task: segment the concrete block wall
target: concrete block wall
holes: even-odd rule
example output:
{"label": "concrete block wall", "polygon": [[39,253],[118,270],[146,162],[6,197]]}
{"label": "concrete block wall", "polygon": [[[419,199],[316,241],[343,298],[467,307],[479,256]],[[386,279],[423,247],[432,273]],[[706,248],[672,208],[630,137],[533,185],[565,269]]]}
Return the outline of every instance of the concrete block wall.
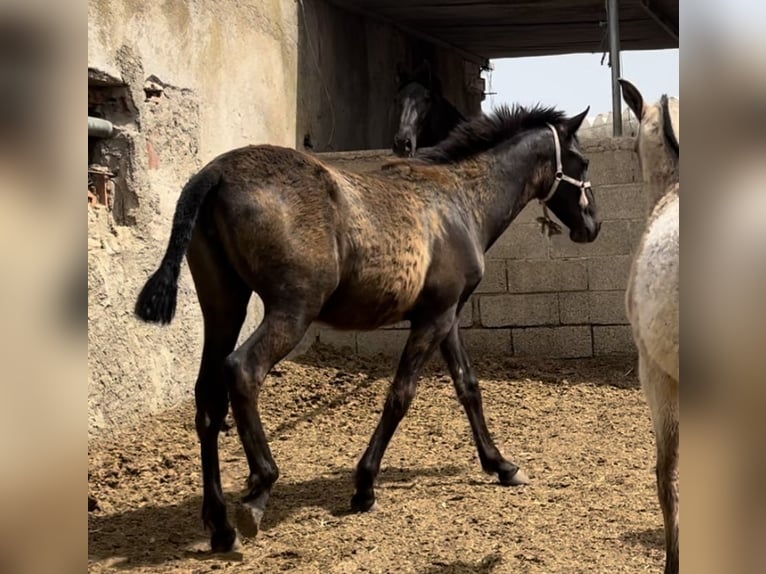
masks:
{"label": "concrete block wall", "polygon": [[[596,200],[603,223],[599,238],[591,244],[574,244],[565,232],[550,239],[540,233],[540,225],[534,221],[541,213],[539,204],[531,202],[487,253],[484,278],[463,310],[461,322],[463,340],[471,353],[490,352],[521,356],[572,358],[635,353],[625,312],[624,295],[632,256],[644,228],[647,206],[642,191],[640,171],[630,138],[605,138],[582,142],[591,163],[590,174]],[[316,340],[362,354],[400,354],[407,337],[407,322],[370,332],[341,332],[323,327],[317,330]],[[348,154],[321,154],[337,166],[364,171],[375,169],[386,156],[388,152],[359,152]]]}

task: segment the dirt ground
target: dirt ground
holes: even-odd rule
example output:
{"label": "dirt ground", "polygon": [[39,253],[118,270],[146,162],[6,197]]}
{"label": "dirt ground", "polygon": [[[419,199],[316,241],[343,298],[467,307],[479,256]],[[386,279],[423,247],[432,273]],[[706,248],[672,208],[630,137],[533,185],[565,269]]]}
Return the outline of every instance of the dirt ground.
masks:
{"label": "dirt ground", "polygon": [[[206,553],[208,539],[200,521],[201,483],[193,406],[190,402],[125,432],[115,440],[89,442],[89,491],[99,507],[89,513],[89,572],[205,573],[209,572],[404,573],[629,573],[661,571],[663,552],[661,517],[654,489],[654,450],[649,415],[630,359],[546,361],[483,357],[474,359],[483,392],[489,427],[505,455],[525,469],[532,481],[527,487],[505,488],[481,471],[467,422],[442,363],[434,359],[421,382],[417,397],[386,453],[377,488],[378,507],[370,514],[348,514],[353,469],[377,423],[395,360],[349,358],[320,348],[294,362],[283,362],[273,371],[261,396],[261,412],[281,474],[273,492],[258,538],[244,543],[240,552],[225,556]],[[234,428],[221,435],[222,480],[231,503],[241,494],[248,468]]]}

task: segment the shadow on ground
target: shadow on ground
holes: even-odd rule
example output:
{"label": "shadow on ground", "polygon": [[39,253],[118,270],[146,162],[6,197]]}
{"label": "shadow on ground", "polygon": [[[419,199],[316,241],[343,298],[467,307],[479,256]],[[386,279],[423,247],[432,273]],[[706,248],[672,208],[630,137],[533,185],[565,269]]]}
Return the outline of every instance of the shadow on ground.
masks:
{"label": "shadow on ground", "polygon": [[660,527],[658,528],[627,532],[621,535],[620,539],[624,542],[636,545],[640,545],[650,549],[657,549],[664,550],[664,529]]}
{"label": "shadow on ground", "polygon": [[[509,372],[517,380],[531,379],[541,381],[546,384],[583,384],[624,388],[639,388],[635,356],[627,355],[606,356],[594,358],[564,359],[548,359],[486,355],[473,352],[471,356],[473,365],[479,379],[485,382],[496,381],[507,382]],[[372,356],[345,355],[330,347],[316,343],[306,354],[293,358],[293,362],[313,367],[334,367],[341,371],[364,374],[369,382],[381,379],[392,379],[399,358],[380,354]],[[448,372],[438,352],[431,358],[423,372],[424,377],[439,375],[448,376]]]}
{"label": "shadow on ground", "polygon": [[478,562],[457,561],[448,563],[436,563],[421,572],[423,574],[491,574],[502,561],[502,558],[497,554],[490,554]]}
{"label": "shadow on ground", "polygon": [[[193,496],[175,505],[146,506],[118,514],[100,515],[96,513],[89,514],[88,550],[90,560],[113,560],[113,568],[156,565],[189,556],[191,547],[198,548],[193,552],[198,559],[213,558],[241,560],[241,554],[213,555],[207,552],[208,535],[202,528],[200,515],[202,500],[200,496]],[[331,476],[293,483],[276,482],[262,525],[264,531],[275,528],[294,514],[307,507],[323,508],[333,516],[342,517],[350,514],[349,503],[353,492],[352,469],[338,470]],[[455,466],[420,468],[386,468],[380,474],[378,485],[384,488],[396,488],[417,478],[453,476],[464,470]],[[230,514],[239,497],[235,493],[227,496]],[[465,570],[435,570],[434,572],[462,572]]]}

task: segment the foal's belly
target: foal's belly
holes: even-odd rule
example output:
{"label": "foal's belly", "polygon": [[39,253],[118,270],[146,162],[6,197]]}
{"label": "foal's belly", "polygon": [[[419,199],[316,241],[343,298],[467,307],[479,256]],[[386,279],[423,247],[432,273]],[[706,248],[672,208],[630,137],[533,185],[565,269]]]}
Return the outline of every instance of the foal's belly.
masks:
{"label": "foal's belly", "polygon": [[383,295],[379,297],[361,297],[342,289],[335,292],[322,309],[317,320],[338,329],[355,330],[371,330],[384,326],[393,324],[404,320],[409,309],[400,299],[393,295]]}
{"label": "foal's belly", "polygon": [[409,312],[415,305],[423,290],[431,258],[426,250],[411,250],[403,249],[399,252],[386,254],[385,250],[365,254],[364,260],[351,265],[342,278],[338,287],[323,307],[318,319],[337,328],[348,329],[369,330],[404,320]]}

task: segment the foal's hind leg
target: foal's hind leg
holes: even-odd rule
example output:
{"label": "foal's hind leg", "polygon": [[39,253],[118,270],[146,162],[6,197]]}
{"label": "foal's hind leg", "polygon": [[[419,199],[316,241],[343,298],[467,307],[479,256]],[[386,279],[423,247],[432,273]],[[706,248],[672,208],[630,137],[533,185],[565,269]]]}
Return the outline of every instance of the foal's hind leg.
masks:
{"label": "foal's hind leg", "polygon": [[357,511],[367,511],[375,504],[374,482],[379,472],[383,455],[399,423],[406,413],[415,395],[418,379],[423,368],[455,320],[455,307],[451,307],[449,311],[425,323],[413,323],[412,329],[402,354],[396,374],[388,393],[381,418],[371,438],[369,445],[358,464],[355,478],[356,490],[351,502],[352,508]]}
{"label": "foal's hind leg", "polygon": [[478,381],[460,337],[457,320],[441,345],[441,352],[449,369],[458,398],[463,406],[469,421],[483,470],[490,474],[497,474],[501,485],[519,485],[528,483],[527,475],[515,465],[504,458],[495,444],[488,430],[484,414],[481,393]]}
{"label": "foal's hind leg", "polygon": [[196,236],[190,245],[187,256],[204,319],[204,344],[199,373],[195,387],[196,412],[196,428],[200,444],[203,478],[203,493],[202,516],[204,524],[211,532],[211,547],[213,551],[230,551],[237,535],[227,519],[225,501],[221,485],[218,450],[218,437],[229,406],[227,389],[221,372],[225,359],[233,350],[246,313],[247,305],[251,292],[226,262],[222,254],[200,236]]}
{"label": "foal's hind leg", "polygon": [[657,452],[656,473],[658,496],[663,515],[666,553],[665,574],[677,574],[679,570],[679,525],[678,502],[678,452],[679,442],[678,417],[679,413],[678,394],[678,382],[668,375],[646,355],[645,351],[640,351],[639,364],[639,376],[652,416]]}
{"label": "foal's hind leg", "polygon": [[300,341],[314,317],[298,310],[301,306],[297,304],[289,311],[267,309],[263,321],[253,335],[239,348],[226,359],[227,377],[232,408],[241,441],[247,458],[250,471],[248,482],[249,491],[237,509],[237,525],[241,534],[246,537],[252,537],[257,534],[273,483],[277,480],[279,472],[268,445],[258,410],[258,397],[263,383],[268,373],[274,365],[291,351]]}

